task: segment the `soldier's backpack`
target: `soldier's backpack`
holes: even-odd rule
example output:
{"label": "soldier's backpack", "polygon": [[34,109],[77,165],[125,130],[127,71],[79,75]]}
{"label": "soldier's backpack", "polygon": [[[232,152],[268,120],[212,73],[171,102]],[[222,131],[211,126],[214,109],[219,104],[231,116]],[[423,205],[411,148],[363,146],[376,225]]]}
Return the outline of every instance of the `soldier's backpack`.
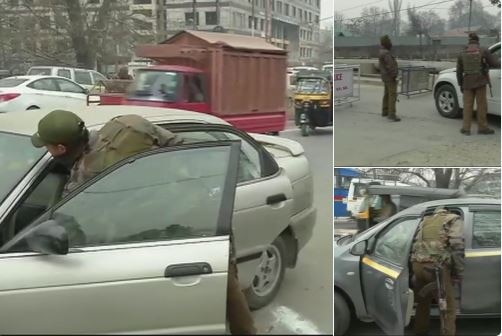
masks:
{"label": "soldier's backpack", "polygon": [[99,136],[88,155],[86,155],[84,165],[88,174],[93,175],[97,174],[115,163],[128,157],[142,152],[161,147],[181,144],[182,140],[175,134],[160,127],[137,115],[124,115],[112,119],[105,124],[98,132]]}
{"label": "soldier's backpack", "polygon": [[476,45],[469,45],[463,53],[462,56],[462,60],[464,72],[465,75],[482,74],[482,56],[481,49]]}

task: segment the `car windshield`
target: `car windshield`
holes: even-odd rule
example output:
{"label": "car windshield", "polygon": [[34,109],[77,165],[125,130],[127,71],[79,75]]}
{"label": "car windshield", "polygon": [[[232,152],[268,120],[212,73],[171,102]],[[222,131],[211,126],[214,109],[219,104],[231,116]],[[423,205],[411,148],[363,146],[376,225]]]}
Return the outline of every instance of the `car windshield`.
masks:
{"label": "car windshield", "polygon": [[15,87],[27,81],[27,79],[19,78],[5,78],[0,80],[0,88],[8,88]]}
{"label": "car windshield", "polygon": [[140,97],[148,97],[164,101],[169,101],[173,102],[178,101],[178,95],[180,91],[182,77],[179,73],[162,71],[148,70],[138,70],[134,81],[129,91],[129,98]]}
{"label": "car windshield", "polygon": [[28,75],[51,75],[51,69],[49,68],[33,68],[28,71]]}
{"label": "car windshield", "polygon": [[321,79],[315,79],[299,79],[297,83],[297,91],[303,93],[317,93],[330,91],[327,82]]}
{"label": "car windshield", "polygon": [[0,201],[1,203],[10,192],[19,182],[23,177],[46,152],[44,149],[36,148],[31,144],[30,137],[26,136],[0,132],[0,177]]}

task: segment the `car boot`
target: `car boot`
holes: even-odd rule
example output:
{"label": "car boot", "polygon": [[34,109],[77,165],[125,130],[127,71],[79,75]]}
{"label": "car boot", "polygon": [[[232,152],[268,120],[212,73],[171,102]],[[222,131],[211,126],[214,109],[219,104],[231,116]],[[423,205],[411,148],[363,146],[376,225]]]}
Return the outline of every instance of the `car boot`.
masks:
{"label": "car boot", "polygon": [[487,135],[493,134],[496,132],[493,129],[487,128],[486,129],[478,130],[478,134],[482,134]]}
{"label": "car boot", "polygon": [[466,130],[462,128],[460,131],[460,133],[461,133],[468,136],[471,135],[471,131],[470,130]]}
{"label": "car boot", "polygon": [[398,117],[394,115],[390,116],[388,116],[389,121],[396,122],[398,122],[402,120]]}

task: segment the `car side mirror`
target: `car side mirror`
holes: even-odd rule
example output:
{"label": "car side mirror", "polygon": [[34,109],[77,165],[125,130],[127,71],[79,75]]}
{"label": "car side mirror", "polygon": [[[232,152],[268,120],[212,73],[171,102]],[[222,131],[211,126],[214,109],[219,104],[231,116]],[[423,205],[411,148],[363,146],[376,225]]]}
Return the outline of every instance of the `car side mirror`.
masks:
{"label": "car side mirror", "polygon": [[87,89],[84,89],[83,92],[83,93],[87,95],[91,92]]}
{"label": "car side mirror", "polygon": [[362,256],[366,254],[367,248],[367,240],[362,240],[364,241],[361,241],[352,246],[350,253],[355,256]]}
{"label": "car side mirror", "polygon": [[45,254],[56,255],[66,255],[69,250],[69,241],[68,234],[65,228],[59,224],[56,220],[47,220],[34,228],[31,232],[29,232],[25,238],[29,248],[33,251]]}

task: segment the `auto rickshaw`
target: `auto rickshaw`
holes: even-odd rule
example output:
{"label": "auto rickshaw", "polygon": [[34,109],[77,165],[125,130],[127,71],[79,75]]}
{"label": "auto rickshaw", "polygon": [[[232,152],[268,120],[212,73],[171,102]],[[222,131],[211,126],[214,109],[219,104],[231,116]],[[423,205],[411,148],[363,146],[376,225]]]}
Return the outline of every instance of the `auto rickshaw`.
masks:
{"label": "auto rickshaw", "polygon": [[295,109],[295,123],[301,130],[302,136],[306,136],[317,127],[325,127],[333,125],[333,116],[332,101],[333,91],[332,78],[330,72],[320,71],[301,71],[296,74],[296,87],[294,95]]}

